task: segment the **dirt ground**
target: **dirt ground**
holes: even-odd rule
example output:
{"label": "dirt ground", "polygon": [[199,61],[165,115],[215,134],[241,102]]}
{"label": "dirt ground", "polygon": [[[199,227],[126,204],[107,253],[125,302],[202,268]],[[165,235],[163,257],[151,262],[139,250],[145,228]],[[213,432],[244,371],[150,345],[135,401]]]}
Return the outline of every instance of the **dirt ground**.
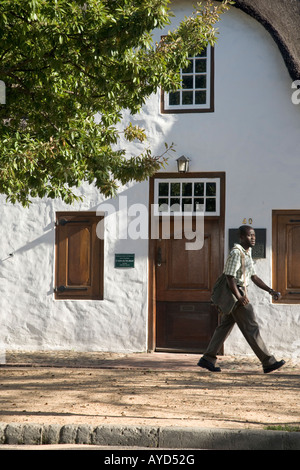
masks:
{"label": "dirt ground", "polygon": [[278,371],[263,375],[260,365],[255,358],[221,356],[218,363],[222,369],[222,373],[212,373],[196,366],[199,356],[186,354],[167,354],[161,353],[124,355],[120,354],[62,352],[6,352],[0,368],[0,422],[76,424],[100,425],[105,424],[165,426],[189,426],[240,429],[261,429],[269,425],[300,426],[300,367],[289,359],[285,366]]}

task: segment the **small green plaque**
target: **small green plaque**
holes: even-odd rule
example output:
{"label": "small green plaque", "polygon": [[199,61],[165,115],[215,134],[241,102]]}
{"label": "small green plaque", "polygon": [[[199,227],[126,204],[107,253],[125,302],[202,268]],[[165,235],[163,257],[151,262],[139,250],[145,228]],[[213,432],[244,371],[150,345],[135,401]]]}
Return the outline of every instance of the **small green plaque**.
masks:
{"label": "small green plaque", "polygon": [[115,268],[134,268],[135,256],[135,254],[115,254]]}

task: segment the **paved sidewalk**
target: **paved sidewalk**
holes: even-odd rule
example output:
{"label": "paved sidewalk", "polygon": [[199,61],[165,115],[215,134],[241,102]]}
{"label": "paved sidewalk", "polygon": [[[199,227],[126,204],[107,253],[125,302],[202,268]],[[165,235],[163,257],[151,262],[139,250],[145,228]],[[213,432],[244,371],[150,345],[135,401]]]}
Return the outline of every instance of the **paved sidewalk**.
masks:
{"label": "paved sidewalk", "polygon": [[[100,352],[52,351],[13,351],[7,350],[1,354],[0,366],[11,367],[60,367],[83,368],[127,369],[181,370],[190,371],[202,370],[196,367],[201,354],[173,353],[165,353],[161,352],[147,353],[122,353]],[[218,363],[222,368],[222,372],[242,372],[261,373],[262,369],[257,359],[253,356],[219,356]],[[294,359],[287,359],[283,369],[285,373],[300,374],[300,360]]]}
{"label": "paved sidewalk", "polygon": [[[69,423],[65,424],[47,423],[47,418],[44,423],[24,422],[6,422],[2,420],[0,427],[0,440],[1,448],[8,444],[13,445],[19,444],[28,445],[55,444],[111,446],[111,448],[122,446],[155,449],[209,449],[244,450],[267,449],[278,450],[300,450],[300,432],[267,431],[262,429],[248,429],[245,422],[245,428],[237,429],[194,426],[168,426],[168,421],[161,420],[159,425],[123,424],[111,424]],[[14,373],[31,370],[75,369],[79,371],[84,369],[107,370],[124,380],[126,376],[126,371],[156,372],[160,374],[176,373],[176,377],[200,373],[196,365],[199,355],[190,354],[146,353],[125,354],[92,352],[88,353],[80,353],[72,351],[38,351],[34,352],[18,351],[7,351],[2,356],[3,360],[0,369],[6,372],[10,370]],[[219,358],[219,364],[222,368],[223,377],[231,383],[238,380],[240,387],[250,374],[253,381],[260,382],[262,377],[268,377],[268,384],[272,387],[279,379],[275,374],[270,378],[271,374],[264,375],[256,359],[251,357],[234,357],[224,356]],[[300,378],[300,368],[296,361],[288,360],[284,368],[284,377],[283,390],[287,388],[289,383],[298,383]],[[216,376],[207,371],[200,371],[204,380]],[[175,386],[169,393],[175,393]]]}

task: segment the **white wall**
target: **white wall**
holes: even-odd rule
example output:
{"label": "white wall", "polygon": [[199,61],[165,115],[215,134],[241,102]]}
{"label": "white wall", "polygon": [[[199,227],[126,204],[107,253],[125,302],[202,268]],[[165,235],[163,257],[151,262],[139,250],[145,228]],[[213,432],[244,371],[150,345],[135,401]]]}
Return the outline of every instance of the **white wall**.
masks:
{"label": "white wall", "polygon": [[[239,226],[244,218],[252,218],[254,227],[267,229],[267,259],[257,261],[257,272],[267,283],[271,283],[271,209],[299,209],[299,170],[298,155],[300,147],[299,121],[300,107],[291,103],[291,80],[276,45],[261,25],[233,7],[230,12],[225,14],[220,25],[220,36],[215,53],[215,113],[168,115],[159,114],[159,95],[154,95],[134,121],[146,129],[151,146],[157,154],[164,152],[164,142],[176,143],[176,154],[170,158],[166,171],[176,171],[176,158],[183,154],[191,159],[191,171],[226,171],[226,209],[225,234],[229,228]],[[144,351],[147,347],[147,266],[148,240],[112,240],[110,234],[112,227],[108,222],[105,239],[105,281],[103,301],[56,301],[53,296],[54,276],[54,224],[56,210],[96,210],[102,199],[94,188],[85,186],[82,190],[86,196],[84,202],[70,207],[58,201],[45,200],[34,203],[29,210],[6,203],[3,197],[0,209],[1,214],[0,289],[0,348],[15,349],[62,349],[112,351]],[[300,356],[299,340],[300,305],[272,305],[267,295],[254,288],[253,301],[257,309],[263,337],[273,353],[286,356]],[[128,197],[128,204],[138,202],[148,206],[148,184],[143,183],[122,188],[119,194]],[[251,354],[250,349],[236,328],[225,344],[225,354]],[[134,269],[118,270],[114,268],[114,256],[116,252],[135,252],[136,264]],[[132,143],[128,149],[137,155],[139,149]],[[185,8],[180,11],[181,16],[189,14],[189,10]]]}
{"label": "white wall", "polygon": [[[84,203],[69,207],[57,201],[44,201],[33,204],[28,210],[2,201],[0,233],[1,241],[0,264],[0,349],[58,349],[120,351],[141,351],[146,349],[147,319],[147,240],[143,240],[139,243],[130,239],[114,242],[110,236],[110,229],[107,229],[105,237],[105,283],[104,287],[105,301],[55,301],[53,295],[54,277],[55,213],[60,210],[97,210],[101,201],[97,191],[87,186],[84,191],[86,198]],[[114,269],[114,256],[115,252],[136,253],[135,269]],[[138,191],[143,194],[148,192],[147,183],[139,184]],[[130,206],[132,199],[132,189],[125,190]]]}

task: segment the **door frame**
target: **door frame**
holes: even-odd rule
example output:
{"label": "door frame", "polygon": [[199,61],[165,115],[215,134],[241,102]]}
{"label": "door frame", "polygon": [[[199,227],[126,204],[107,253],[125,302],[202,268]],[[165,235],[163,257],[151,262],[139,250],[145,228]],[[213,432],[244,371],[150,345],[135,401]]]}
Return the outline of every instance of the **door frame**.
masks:
{"label": "door frame", "polygon": [[157,179],[164,179],[203,178],[220,178],[220,216],[204,216],[209,219],[219,219],[220,235],[220,242],[219,246],[220,250],[220,274],[223,267],[224,260],[225,224],[225,190],[226,176],[225,172],[192,172],[181,174],[183,173],[165,173],[163,172],[154,174],[149,180],[149,232],[148,255],[148,352],[153,352],[156,348],[156,270],[156,265],[155,261],[156,257],[155,248],[156,244],[156,240],[151,238],[151,213],[152,205],[154,202],[154,181]]}

